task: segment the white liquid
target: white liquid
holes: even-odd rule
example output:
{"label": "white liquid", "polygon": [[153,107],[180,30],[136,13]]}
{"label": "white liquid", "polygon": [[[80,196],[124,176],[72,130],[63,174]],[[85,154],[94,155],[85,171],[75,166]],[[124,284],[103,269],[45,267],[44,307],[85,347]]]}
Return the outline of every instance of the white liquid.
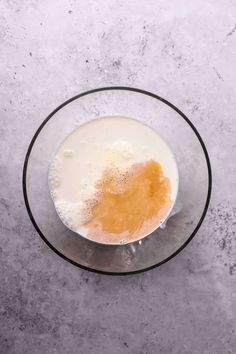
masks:
{"label": "white liquid", "polygon": [[[154,130],[140,122],[131,118],[115,117],[106,117],[94,120],[84,124],[72,132],[64,141],[61,145],[50,168],[49,179],[50,191],[57,211],[63,223],[71,229],[85,237],[88,237],[86,226],[81,225],[86,221],[82,212],[84,210],[85,202],[93,197],[96,191],[96,183],[101,178],[103,170],[107,167],[116,166],[121,170],[125,170],[130,166],[136,163],[144,162],[150,160],[154,160],[160,163],[164,172],[164,176],[169,178],[171,185],[171,199],[174,205],[177,196],[179,179],[177,165],[172,152],[169,147],[165,142]],[[87,219],[91,216],[88,211]]]}

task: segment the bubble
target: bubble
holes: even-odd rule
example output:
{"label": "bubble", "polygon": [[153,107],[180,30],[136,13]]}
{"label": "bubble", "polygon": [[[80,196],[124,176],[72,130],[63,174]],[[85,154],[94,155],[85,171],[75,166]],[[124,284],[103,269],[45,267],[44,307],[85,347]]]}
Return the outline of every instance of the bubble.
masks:
{"label": "bubble", "polygon": [[53,199],[56,199],[57,195],[57,192],[55,191],[51,191],[51,195]]}
{"label": "bubble", "polygon": [[50,175],[49,178],[49,182],[52,189],[58,188],[60,185],[60,180],[59,176],[55,175]]}

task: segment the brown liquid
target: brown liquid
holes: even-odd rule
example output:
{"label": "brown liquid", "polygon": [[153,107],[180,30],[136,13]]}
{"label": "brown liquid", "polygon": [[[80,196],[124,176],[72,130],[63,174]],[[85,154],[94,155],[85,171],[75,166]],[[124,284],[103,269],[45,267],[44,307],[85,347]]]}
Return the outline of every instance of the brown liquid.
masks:
{"label": "brown liquid", "polygon": [[172,205],[170,198],[171,186],[168,178],[164,177],[161,165],[153,160],[144,163],[134,164],[129,171],[122,175],[112,170],[106,170],[97,186],[98,194],[98,200],[92,211],[92,217],[86,225],[89,229],[88,234],[89,237],[100,242],[102,236],[102,242],[118,242],[123,240],[128,241],[151,232],[156,228],[167,215]]}

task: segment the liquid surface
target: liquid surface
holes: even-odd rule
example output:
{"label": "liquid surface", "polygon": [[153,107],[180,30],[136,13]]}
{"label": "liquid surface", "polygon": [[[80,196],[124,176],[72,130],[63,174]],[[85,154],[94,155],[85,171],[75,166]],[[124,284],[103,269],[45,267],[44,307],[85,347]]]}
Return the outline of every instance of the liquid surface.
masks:
{"label": "liquid surface", "polygon": [[112,244],[124,243],[140,239],[154,230],[166,219],[175,201],[178,188],[178,173],[176,163],[172,153],[167,144],[149,127],[133,119],[117,117],[105,117],[90,122],[79,127],[67,137],[60,147],[50,169],[49,178],[50,191],[57,211],[62,221],[72,230],[92,240],[103,243]]}

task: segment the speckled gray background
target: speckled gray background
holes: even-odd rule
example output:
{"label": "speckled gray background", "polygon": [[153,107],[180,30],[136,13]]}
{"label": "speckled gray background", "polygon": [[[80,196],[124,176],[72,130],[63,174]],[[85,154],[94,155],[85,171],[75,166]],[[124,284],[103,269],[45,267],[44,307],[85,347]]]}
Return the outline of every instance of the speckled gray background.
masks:
{"label": "speckled gray background", "polygon": [[[0,260],[0,353],[49,354],[118,354],[122,353],[145,354],[231,354],[236,353],[236,239],[236,177],[236,0],[171,1],[161,0],[136,1],[104,0],[53,1],[41,0],[0,0],[0,145],[0,186],[1,196],[0,211],[1,225]],[[93,274],[70,265],[51,251],[34,231],[24,207],[21,186],[22,163],[32,134],[47,114],[66,99],[84,90],[112,84],[134,86],[152,91],[170,100],[184,111],[199,129],[210,153],[214,176],[213,194],[209,212],[198,234],[183,252],[163,266],[143,274],[124,277],[113,277]]]}

